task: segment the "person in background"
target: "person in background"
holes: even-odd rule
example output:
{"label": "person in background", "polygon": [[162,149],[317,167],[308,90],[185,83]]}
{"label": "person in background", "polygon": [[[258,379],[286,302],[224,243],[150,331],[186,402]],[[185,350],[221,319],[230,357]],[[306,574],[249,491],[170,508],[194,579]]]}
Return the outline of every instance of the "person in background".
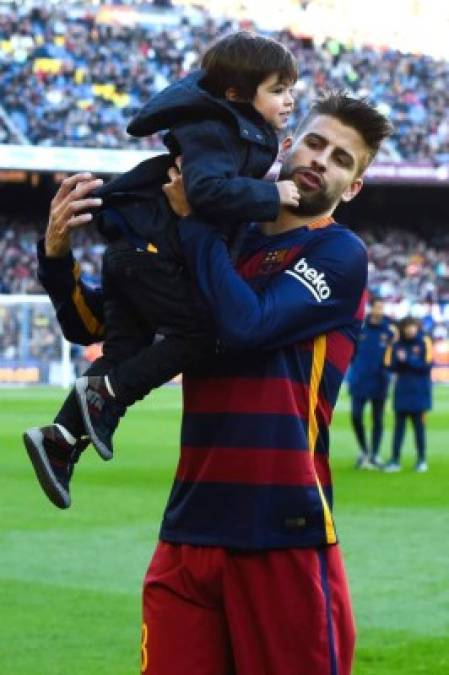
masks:
{"label": "person in background", "polygon": [[395,416],[392,456],[389,462],[384,466],[384,472],[391,473],[401,471],[400,459],[407,418],[411,420],[414,429],[417,457],[415,468],[418,473],[427,472],[425,413],[432,408],[432,386],[431,379],[432,357],[432,346],[431,339],[423,334],[420,322],[409,315],[400,321],[399,328],[399,339],[387,351],[385,357],[385,365],[396,374],[393,405]]}
{"label": "person in background", "polygon": [[[397,335],[396,329],[391,319],[384,315],[384,304],[381,298],[375,297],[371,303],[371,309],[365,320],[357,346],[357,351],[351,365],[349,376],[349,391],[351,398],[351,421],[359,448],[359,455],[356,461],[356,468],[365,469],[380,468],[384,466],[378,456],[383,433],[383,424],[385,405],[388,392],[389,374],[384,365],[385,352]],[[368,442],[364,422],[364,411],[367,403],[371,403],[372,418],[371,443]]]}

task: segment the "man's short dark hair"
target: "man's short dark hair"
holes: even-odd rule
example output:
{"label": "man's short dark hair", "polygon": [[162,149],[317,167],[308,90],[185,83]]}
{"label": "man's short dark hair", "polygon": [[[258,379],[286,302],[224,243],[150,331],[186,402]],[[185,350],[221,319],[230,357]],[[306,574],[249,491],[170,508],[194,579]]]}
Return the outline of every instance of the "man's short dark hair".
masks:
{"label": "man's short dark hair", "polygon": [[202,81],[202,86],[214,96],[224,98],[226,91],[230,88],[234,88],[241,100],[250,102],[254,99],[259,85],[273,74],[278,74],[280,82],[292,84],[298,79],[298,67],[295,57],[286,47],[275,40],[246,31],[240,31],[226,36],[220,39],[207,49],[202,58],[201,67],[205,70],[206,74]]}
{"label": "man's short dark hair", "polygon": [[319,115],[327,115],[335,118],[343,124],[356,130],[363,139],[368,149],[368,159],[364,166],[359,168],[361,173],[374,158],[378,151],[383,140],[390,136],[394,128],[387,118],[364,98],[358,98],[341,91],[329,91],[323,93],[318,97],[307,115],[301,122],[297,130],[296,135],[309,123],[311,119]]}

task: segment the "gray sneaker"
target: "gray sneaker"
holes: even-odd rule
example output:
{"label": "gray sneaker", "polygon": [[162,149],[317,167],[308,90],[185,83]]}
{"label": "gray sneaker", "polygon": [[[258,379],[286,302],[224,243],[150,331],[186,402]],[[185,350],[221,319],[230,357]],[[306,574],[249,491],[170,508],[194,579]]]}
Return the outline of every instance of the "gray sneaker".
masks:
{"label": "gray sneaker", "polygon": [[36,427],[28,429],[23,435],[23,440],[29,457],[31,461],[37,478],[43,491],[51,502],[59,508],[65,509],[70,506],[71,500],[69,487],[75,464],[78,460],[81,453],[89,443],[89,439],[79,440],[72,445],[68,442],[56,424],[43,427]]}
{"label": "gray sneaker", "polygon": [[371,468],[377,470],[383,470],[385,465],[377,456],[376,457],[372,457],[369,459],[369,463]]}
{"label": "gray sneaker", "polygon": [[109,394],[104,376],[84,376],[77,379],[75,383],[76,393],[86,432],[99,455],[105,460],[110,460],[113,456],[113,436],[124,409],[117,404],[115,398]]}
{"label": "gray sneaker", "polygon": [[424,461],[420,461],[422,462],[418,462],[415,467],[415,471],[418,473],[424,473],[428,471],[429,469],[427,463]]}
{"label": "gray sneaker", "polygon": [[401,471],[401,466],[397,463],[393,461],[391,461],[384,465],[384,466],[382,470],[387,473],[396,473]]}
{"label": "gray sneaker", "polygon": [[368,454],[364,453],[361,453],[358,457],[355,463],[354,468],[362,470],[371,469],[370,465],[369,458]]}

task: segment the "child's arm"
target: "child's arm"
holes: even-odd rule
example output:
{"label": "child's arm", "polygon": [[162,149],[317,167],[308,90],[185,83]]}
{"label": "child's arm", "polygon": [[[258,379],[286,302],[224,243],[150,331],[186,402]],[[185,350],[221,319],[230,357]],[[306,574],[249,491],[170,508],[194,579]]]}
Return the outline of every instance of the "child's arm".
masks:
{"label": "child's arm", "polygon": [[195,211],[205,219],[214,222],[228,221],[234,225],[258,220],[271,221],[276,219],[281,203],[294,205],[298,203],[299,197],[297,189],[292,181],[283,181],[279,183],[239,175],[243,147],[247,144],[227,125],[216,120],[199,123],[183,124],[171,131],[180,146],[183,159],[183,179],[189,201]]}
{"label": "child's arm", "polygon": [[416,352],[411,349],[407,349],[399,343],[393,345],[387,349],[385,359],[385,364],[392,372],[403,373],[428,374],[432,367],[432,346],[430,338],[425,337],[423,349]]}

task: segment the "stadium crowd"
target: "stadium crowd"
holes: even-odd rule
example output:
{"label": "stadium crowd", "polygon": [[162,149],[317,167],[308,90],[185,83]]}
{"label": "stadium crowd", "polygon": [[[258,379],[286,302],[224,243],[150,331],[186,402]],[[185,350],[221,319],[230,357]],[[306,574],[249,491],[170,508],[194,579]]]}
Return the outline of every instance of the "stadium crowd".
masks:
{"label": "stadium crowd", "polygon": [[[45,293],[37,279],[36,243],[43,230],[44,223],[36,223],[34,227],[17,219],[12,220],[5,216],[0,216],[0,294],[28,294]],[[100,271],[101,257],[104,247],[93,231],[77,231],[74,235],[74,252],[81,265],[83,276],[93,284],[98,283]]]}
{"label": "stadium crowd", "polygon": [[415,302],[449,303],[449,237],[439,233],[427,241],[413,232],[393,229],[383,233],[372,231],[364,231],[360,233],[368,247],[369,261],[369,287],[372,294],[392,303],[399,303],[405,299]]}
{"label": "stadium crowd", "polygon": [[[32,3],[18,3],[3,7],[0,13],[0,100],[12,123],[25,138],[33,144],[108,147],[161,147],[161,138],[131,139],[125,132],[127,121],[150,97],[197,65],[199,53],[210,40],[230,29],[239,27],[237,23],[213,18],[204,10],[196,9],[194,15],[178,7],[164,10],[176,14],[173,26],[141,25],[132,28],[106,25],[96,21],[96,9],[88,2],[79,2],[76,6],[59,3],[53,6],[37,0]],[[288,45],[299,59],[300,75],[297,85],[296,121],[309,107],[318,89],[325,87],[344,87],[359,95],[367,95],[388,115],[395,126],[395,134],[385,147],[384,158],[418,161],[449,161],[449,62],[436,60],[430,57],[405,54],[390,49],[376,50],[368,46],[357,49],[330,39],[321,45],[297,38],[286,30],[272,36]],[[2,142],[10,142],[10,134],[3,134]]]}

